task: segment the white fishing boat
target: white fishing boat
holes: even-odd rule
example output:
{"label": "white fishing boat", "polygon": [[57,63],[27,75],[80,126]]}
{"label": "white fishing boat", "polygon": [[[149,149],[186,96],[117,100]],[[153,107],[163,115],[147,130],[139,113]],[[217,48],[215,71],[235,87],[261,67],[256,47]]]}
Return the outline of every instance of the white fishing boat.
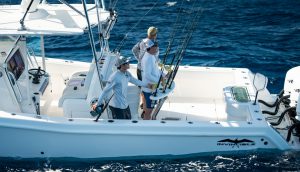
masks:
{"label": "white fishing boat", "polygon": [[[263,149],[292,150],[300,150],[300,124],[298,118],[300,114],[299,96],[300,84],[300,66],[290,69],[286,75],[283,91],[280,95],[270,94],[267,88],[267,78],[261,74],[254,74],[249,69],[243,68],[196,67],[172,65],[173,71],[178,67],[178,72],[173,73],[175,80],[165,89],[161,86],[152,98],[161,100],[156,106],[153,115],[157,117],[153,120],[142,120],[140,116],[142,111],[139,106],[140,102],[140,89],[133,85],[129,85],[128,98],[132,115],[132,120],[124,120],[112,119],[109,110],[104,111],[99,120],[89,114],[91,110],[90,102],[99,96],[102,90],[102,86],[107,80],[112,71],[116,70],[114,65],[116,57],[120,54],[109,51],[108,43],[109,34],[116,20],[117,16],[115,12],[106,10],[104,3],[86,4],[69,4],[62,0],[63,4],[50,4],[36,0],[22,0],[21,5],[1,5],[0,10],[0,133],[1,140],[0,149],[0,157],[41,158],[60,158],[64,157],[83,158],[114,158],[156,156],[180,156],[191,155],[208,152],[227,152]],[[69,36],[83,34],[88,31],[90,37],[94,60],[90,63],[66,60],[63,53],[57,59],[45,57],[43,36],[64,35]],[[25,39],[30,36],[40,36],[42,57],[37,57],[31,52]],[[96,53],[91,26],[98,26],[101,33],[101,51]],[[131,65],[131,73],[135,73],[136,65]]]}

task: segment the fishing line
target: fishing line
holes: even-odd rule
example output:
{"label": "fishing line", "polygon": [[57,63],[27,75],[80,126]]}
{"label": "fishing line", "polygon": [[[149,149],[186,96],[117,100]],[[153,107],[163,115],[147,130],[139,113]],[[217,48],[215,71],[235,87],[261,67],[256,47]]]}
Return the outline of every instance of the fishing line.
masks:
{"label": "fishing line", "polygon": [[179,27],[179,19],[181,19],[183,15],[180,14],[183,12],[183,4],[184,0],[182,0],[181,3],[180,7],[179,12],[177,15],[176,20],[174,24],[172,32],[170,34],[168,46],[165,53],[164,58],[162,64],[163,62],[163,66],[166,63],[167,57],[168,56],[172,46],[175,38],[175,34],[177,30]]}
{"label": "fishing line", "polygon": [[162,64],[160,77],[157,83],[157,87],[154,93],[153,94],[155,97],[157,94],[157,93],[159,86],[162,81],[162,75],[164,71],[165,67],[165,64],[170,51],[175,37],[175,34],[177,30],[179,27],[179,19],[182,18],[183,14],[182,16],[181,14],[183,10],[182,9],[184,0],[182,0],[181,3],[179,11],[177,15],[176,20],[173,26],[172,32],[170,33],[168,46],[165,53]]}
{"label": "fishing line", "polygon": [[[178,44],[177,48],[178,47],[176,52],[172,60],[172,63],[169,65],[172,66],[175,59],[175,57],[177,61],[176,64],[170,74],[168,78],[164,88],[163,90],[164,92],[168,85],[168,87],[171,88],[171,86],[179,68],[179,65],[183,58],[183,55],[185,51],[195,29],[199,22],[199,20],[203,12],[203,10],[200,10],[198,7],[198,10],[193,10],[193,11],[197,11],[196,16],[195,14],[192,20],[191,25],[188,26],[188,29],[184,29],[187,27],[184,27],[183,31],[188,31],[181,45],[181,49]],[[194,13],[192,11],[191,15]]]}
{"label": "fishing line", "polygon": [[[180,43],[178,43],[177,46],[176,50],[178,51],[175,52],[170,64],[169,63],[170,68],[173,64],[176,58],[177,56],[178,58],[179,51]],[[184,25],[184,27],[182,27],[182,29],[180,33],[184,33],[186,32],[186,28],[187,26],[190,22],[190,20],[188,19],[192,18],[191,13],[186,21]],[[179,36],[178,40],[183,40],[181,39],[186,40],[184,39],[188,36],[186,35],[187,36],[180,38]],[[195,8],[195,4],[196,0],[193,2],[192,10],[193,9]],[[182,14],[181,16],[183,16]]]}
{"label": "fishing line", "polygon": [[142,21],[142,18],[143,20],[145,16],[157,5],[159,0],[156,0],[156,1],[150,9],[141,17],[138,21],[125,35],[118,46],[116,46],[118,47],[114,49],[114,52],[120,52],[121,49],[124,45],[125,41],[128,37],[129,33]]}

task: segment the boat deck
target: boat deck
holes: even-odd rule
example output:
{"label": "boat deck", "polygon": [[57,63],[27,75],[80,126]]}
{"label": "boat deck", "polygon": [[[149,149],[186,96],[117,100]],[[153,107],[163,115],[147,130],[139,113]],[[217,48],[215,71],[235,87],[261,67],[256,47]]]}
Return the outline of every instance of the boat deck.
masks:
{"label": "boat deck", "polygon": [[[173,93],[162,108],[163,113],[159,114],[160,119],[168,118],[167,119],[173,118],[183,120],[196,121],[194,120],[207,121],[227,121],[226,103],[224,95],[224,88],[234,86],[242,86],[249,87],[249,82],[248,71],[245,69],[235,69],[233,70],[229,68],[217,68],[195,67],[186,66],[182,67],[176,78],[176,87]],[[248,88],[250,95],[250,97],[254,95],[250,88]],[[241,81],[241,77],[242,78],[246,78]]]}
{"label": "boat deck", "polygon": [[[217,68],[182,66],[179,71],[175,80],[176,86],[174,91],[165,102],[160,112],[157,117],[157,119],[175,120],[220,121],[227,121],[226,103],[224,96],[224,88],[232,86],[242,86],[249,87],[248,90],[251,98],[254,94],[250,83],[247,69]],[[41,98],[41,114],[46,114],[52,116],[63,116],[63,108],[58,106],[61,97],[68,81],[73,74],[79,71],[89,71],[89,63],[66,61],[67,60],[52,59],[48,58],[46,67],[51,77],[49,84],[44,94]],[[130,72],[135,76],[136,65],[131,65]],[[140,119],[138,114],[131,114],[136,118]],[[136,111],[141,114],[141,108]],[[84,117],[91,117],[89,114]],[[98,95],[94,95],[94,97],[98,97]],[[138,105],[138,101],[134,103]]]}

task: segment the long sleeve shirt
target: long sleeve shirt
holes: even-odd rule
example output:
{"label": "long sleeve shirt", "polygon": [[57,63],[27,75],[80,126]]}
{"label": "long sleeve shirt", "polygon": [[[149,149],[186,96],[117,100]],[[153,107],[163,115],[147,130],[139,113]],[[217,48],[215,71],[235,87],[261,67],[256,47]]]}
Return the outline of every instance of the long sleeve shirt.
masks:
{"label": "long sleeve shirt", "polygon": [[[137,66],[138,69],[142,69],[141,64],[142,59],[146,51],[146,43],[151,39],[147,38],[144,38],[146,39],[143,39],[136,44],[134,46],[132,49],[133,54],[137,61],[138,61]],[[159,58],[159,49],[157,49],[157,52],[155,56],[158,61]]]}
{"label": "long sleeve shirt", "polygon": [[[143,83],[148,84],[155,84],[159,81],[161,73],[161,72],[158,66],[158,61],[155,56],[149,53],[147,51],[142,59],[141,65],[142,67],[142,79]],[[142,91],[149,93],[153,91],[151,89],[146,87],[142,87]]]}
{"label": "long sleeve shirt", "polygon": [[103,90],[102,94],[99,96],[98,101],[98,105],[102,104],[104,99],[113,91],[114,94],[112,98],[109,103],[109,105],[116,108],[125,109],[128,107],[127,94],[128,86],[128,82],[130,82],[138,86],[145,87],[147,87],[147,84],[145,84],[141,81],[136,79],[127,71],[125,73],[120,71],[121,70],[118,70],[111,74],[107,83],[107,84]]}

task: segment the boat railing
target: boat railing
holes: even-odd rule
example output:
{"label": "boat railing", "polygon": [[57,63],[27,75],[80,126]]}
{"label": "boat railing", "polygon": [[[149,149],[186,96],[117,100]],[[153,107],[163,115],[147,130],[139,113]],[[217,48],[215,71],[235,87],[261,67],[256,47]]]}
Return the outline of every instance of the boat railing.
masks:
{"label": "boat railing", "polygon": [[37,61],[36,58],[34,51],[32,47],[27,47],[28,52],[27,50],[27,56],[30,63],[29,63],[32,69],[33,68],[38,68],[38,66],[39,66]]}
{"label": "boat railing", "polygon": [[22,102],[23,99],[22,96],[18,83],[13,73],[12,73],[8,71],[8,74],[7,72],[9,80],[12,87],[15,95],[18,101],[18,102]]}

